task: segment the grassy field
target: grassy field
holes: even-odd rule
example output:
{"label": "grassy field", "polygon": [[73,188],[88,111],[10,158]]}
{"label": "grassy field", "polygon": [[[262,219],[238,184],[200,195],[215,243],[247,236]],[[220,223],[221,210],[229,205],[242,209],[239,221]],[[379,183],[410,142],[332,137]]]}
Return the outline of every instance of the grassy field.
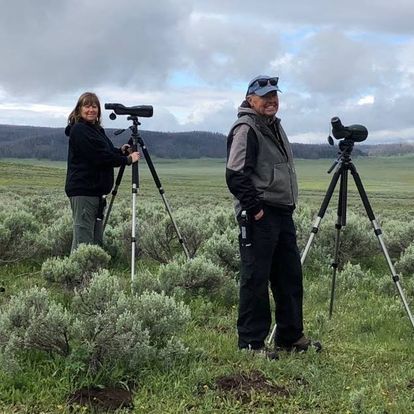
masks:
{"label": "grassy field", "polygon": [[[311,274],[305,270],[305,321],[307,333],[323,341],[324,349],[319,355],[313,352],[299,355],[281,354],[279,361],[268,361],[237,351],[235,325],[236,307],[229,308],[218,303],[198,299],[191,302],[192,321],[183,338],[191,351],[186,360],[165,368],[146,369],[138,374],[134,394],[134,413],[358,413],[407,414],[414,411],[414,359],[412,349],[413,331],[398,295],[387,285],[377,282],[388,272],[383,263],[374,259],[361,265],[371,268],[374,277],[360,282],[356,280],[339,283],[333,319],[327,317],[330,283],[329,271]],[[23,355],[26,368],[11,377],[0,370],[0,413],[68,413],[66,398],[79,384],[67,373],[66,362],[63,358],[35,355]],[[199,205],[201,214],[212,205],[223,205],[232,208],[232,202],[224,183],[224,160],[155,160],[154,162],[171,206]],[[414,156],[383,158],[357,158],[354,162],[360,174],[375,213],[383,218],[410,217],[414,214]],[[6,200],[8,194],[21,196],[43,194],[64,198],[65,163],[59,162],[24,160],[0,160],[0,200]],[[297,160],[301,203],[318,209],[332,177],[326,173],[332,160]],[[10,296],[33,285],[47,286],[39,275],[39,263],[6,263],[0,266],[0,280],[8,286],[0,302],[5,304]],[[145,164],[140,167],[141,185],[139,200],[156,200],[161,199]],[[349,187],[349,208],[359,212],[363,210],[352,181]],[[119,198],[130,198],[130,171],[123,179]],[[408,284],[407,296],[414,307],[414,284]],[[117,272],[127,279],[130,271],[126,265],[117,267]],[[79,412],[90,412],[85,408],[79,408]],[[331,207],[336,210],[334,199]],[[85,378],[84,384],[93,379]]]}
{"label": "grassy field", "polygon": [[[358,158],[353,161],[358,171],[375,212],[391,214],[396,209],[410,214],[414,214],[414,174],[413,169],[414,155],[402,157],[368,157]],[[173,160],[155,159],[154,163],[159,177],[168,197],[179,200],[184,194],[188,200],[202,198],[209,199],[213,202],[230,200],[224,178],[224,160],[199,159],[189,160]],[[0,191],[14,191],[20,193],[36,193],[40,191],[63,191],[65,176],[66,163],[40,160],[2,160],[0,164]],[[326,172],[332,164],[332,160],[297,160],[296,164],[299,183],[300,203],[310,204],[316,208],[319,207],[333,175]],[[160,196],[147,167],[143,161],[140,168],[140,190],[142,198],[150,198]],[[362,211],[361,202],[350,173],[349,176],[349,201],[351,208],[356,208]],[[120,193],[124,196],[130,196],[130,170],[127,170],[123,178]],[[330,206],[336,210],[336,203],[334,198]]]}

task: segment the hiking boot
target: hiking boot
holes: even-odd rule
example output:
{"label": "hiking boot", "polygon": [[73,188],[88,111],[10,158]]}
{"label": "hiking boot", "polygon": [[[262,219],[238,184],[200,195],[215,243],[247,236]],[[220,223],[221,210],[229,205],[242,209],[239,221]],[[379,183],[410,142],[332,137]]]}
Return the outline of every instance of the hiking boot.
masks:
{"label": "hiking boot", "polygon": [[252,347],[247,348],[243,348],[241,349],[249,352],[256,356],[256,355],[263,358],[270,360],[276,360],[279,358],[277,353],[276,350],[272,350],[266,349],[263,345],[263,347],[255,349],[251,348]]}
{"label": "hiking boot", "polygon": [[276,346],[276,350],[281,350],[289,352],[295,352],[300,353],[308,351],[308,349],[313,348],[316,352],[320,352],[322,350],[322,346],[320,342],[318,341],[314,341],[309,338],[303,336],[289,346],[284,345]]}

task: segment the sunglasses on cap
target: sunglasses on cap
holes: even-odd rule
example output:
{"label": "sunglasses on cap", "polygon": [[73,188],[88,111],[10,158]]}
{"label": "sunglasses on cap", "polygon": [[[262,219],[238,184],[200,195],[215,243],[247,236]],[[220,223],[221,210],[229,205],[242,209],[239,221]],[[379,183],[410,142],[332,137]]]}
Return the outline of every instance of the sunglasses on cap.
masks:
{"label": "sunglasses on cap", "polygon": [[261,79],[257,79],[250,87],[255,85],[256,83],[261,87],[267,86],[269,84],[272,86],[277,86],[279,78],[278,77],[275,77],[271,78],[266,79],[266,78]]}
{"label": "sunglasses on cap", "polygon": [[277,77],[272,77],[270,78],[262,78],[256,79],[249,85],[247,95],[252,94],[253,94],[262,88],[269,86],[271,86],[275,88],[274,90],[279,91],[279,88],[277,87],[279,78]]}

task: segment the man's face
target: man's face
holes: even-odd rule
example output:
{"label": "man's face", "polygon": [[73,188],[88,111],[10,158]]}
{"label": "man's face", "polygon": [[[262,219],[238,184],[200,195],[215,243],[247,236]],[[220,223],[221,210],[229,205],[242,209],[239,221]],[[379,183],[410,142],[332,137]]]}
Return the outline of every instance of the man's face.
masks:
{"label": "man's face", "polygon": [[262,97],[257,95],[251,95],[246,98],[253,110],[254,110],[260,115],[268,117],[272,117],[278,112],[279,102],[277,92],[273,91],[275,92],[270,92]]}

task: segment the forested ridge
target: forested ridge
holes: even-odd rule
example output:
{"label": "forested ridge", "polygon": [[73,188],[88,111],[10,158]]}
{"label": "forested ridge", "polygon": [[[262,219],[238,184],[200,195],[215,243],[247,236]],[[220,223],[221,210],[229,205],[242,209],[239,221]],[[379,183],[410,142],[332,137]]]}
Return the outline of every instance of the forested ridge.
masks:
{"label": "forested ridge", "polygon": [[[56,160],[66,160],[68,140],[64,133],[64,128],[56,128],[9,125],[0,125],[0,158],[32,158]],[[141,135],[146,144],[151,155],[155,157],[176,159],[183,158],[224,158],[226,154],[226,136],[222,134],[202,131],[178,132],[162,132],[141,130]],[[295,158],[313,159],[324,158],[333,158],[337,155],[338,147],[332,147],[327,144],[306,144],[292,143]],[[365,145],[357,144],[353,151],[353,155],[396,155],[414,152],[414,144]],[[130,135],[128,130],[117,136],[113,135],[116,129],[107,128],[106,132],[117,147],[128,141]]]}

